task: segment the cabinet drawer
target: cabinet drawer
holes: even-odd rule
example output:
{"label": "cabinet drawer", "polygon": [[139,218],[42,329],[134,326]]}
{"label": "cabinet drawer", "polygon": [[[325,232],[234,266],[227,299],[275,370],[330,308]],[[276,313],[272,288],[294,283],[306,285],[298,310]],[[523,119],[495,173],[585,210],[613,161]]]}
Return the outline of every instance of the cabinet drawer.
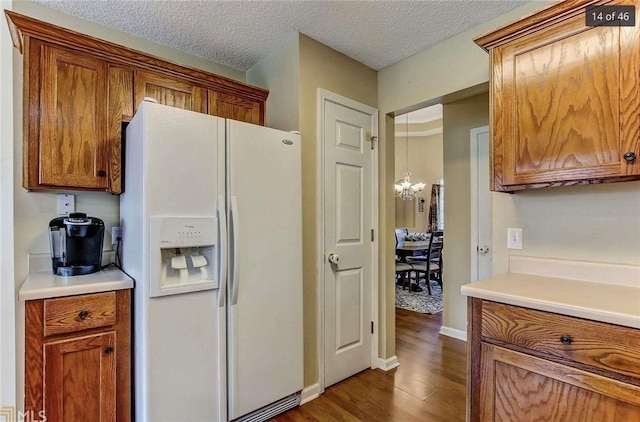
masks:
{"label": "cabinet drawer", "polygon": [[116,292],[108,292],[94,294],[51,299],[44,300],[44,337],[48,336],[79,331],[87,329],[114,325],[116,322]]}
{"label": "cabinet drawer", "polygon": [[482,312],[481,334],[484,340],[493,340],[538,352],[554,357],[583,364],[635,378],[640,380],[640,330],[550,313],[491,302],[483,301]]}

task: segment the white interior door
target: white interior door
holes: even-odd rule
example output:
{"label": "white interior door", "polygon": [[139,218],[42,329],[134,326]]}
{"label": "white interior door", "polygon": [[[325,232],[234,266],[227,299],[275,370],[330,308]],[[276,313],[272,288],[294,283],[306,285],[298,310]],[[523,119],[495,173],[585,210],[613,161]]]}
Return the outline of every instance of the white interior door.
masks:
{"label": "white interior door", "polygon": [[491,194],[489,187],[490,183],[489,140],[489,126],[471,129],[471,186],[472,196],[471,200],[472,216],[471,220],[472,224],[471,230],[472,234],[471,245],[471,282],[492,276],[492,236],[491,215],[492,211]]}
{"label": "white interior door", "polygon": [[[370,108],[360,109],[350,101],[348,105],[325,99],[322,105],[324,109],[323,133],[324,163],[324,269],[324,387],[328,386],[372,366],[372,296],[373,282],[372,255],[374,243],[372,237],[374,207],[373,196],[373,162],[374,152],[369,138],[376,130],[376,111]],[[339,255],[339,263],[331,264],[327,258],[331,254]]]}

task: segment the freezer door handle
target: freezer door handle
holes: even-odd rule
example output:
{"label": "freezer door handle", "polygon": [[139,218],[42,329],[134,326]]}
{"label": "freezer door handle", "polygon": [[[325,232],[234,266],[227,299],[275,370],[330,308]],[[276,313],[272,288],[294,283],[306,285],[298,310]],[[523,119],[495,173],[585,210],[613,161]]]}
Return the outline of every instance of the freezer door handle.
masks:
{"label": "freezer door handle", "polygon": [[227,275],[227,226],[225,206],[225,198],[223,194],[218,196],[217,206],[220,242],[219,243],[219,281],[218,304],[219,308],[225,306],[226,297]]}
{"label": "freezer door handle", "polygon": [[231,292],[230,305],[236,305],[237,303],[239,286],[239,275],[238,273],[239,267],[238,263],[239,259],[238,253],[239,225],[239,216],[237,202],[237,198],[234,196],[231,197],[231,228],[232,232],[231,234],[233,253],[231,282],[230,286]]}

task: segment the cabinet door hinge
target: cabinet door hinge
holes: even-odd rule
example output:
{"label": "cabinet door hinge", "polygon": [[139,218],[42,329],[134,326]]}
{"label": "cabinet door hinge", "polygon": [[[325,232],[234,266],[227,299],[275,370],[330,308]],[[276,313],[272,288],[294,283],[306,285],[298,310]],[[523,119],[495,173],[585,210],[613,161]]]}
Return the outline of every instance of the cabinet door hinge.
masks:
{"label": "cabinet door hinge", "polygon": [[374,229],[371,229],[371,241],[374,241]]}
{"label": "cabinet door hinge", "polygon": [[374,323],[375,322],[371,321],[371,334],[375,333],[374,332]]}

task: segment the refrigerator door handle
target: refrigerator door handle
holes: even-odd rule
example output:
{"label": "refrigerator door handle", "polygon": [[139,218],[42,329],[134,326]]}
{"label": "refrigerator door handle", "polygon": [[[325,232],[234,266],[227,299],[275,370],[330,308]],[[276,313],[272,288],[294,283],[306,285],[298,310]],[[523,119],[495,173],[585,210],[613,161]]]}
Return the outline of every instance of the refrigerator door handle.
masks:
{"label": "refrigerator door handle", "polygon": [[239,267],[238,263],[239,259],[238,255],[239,223],[239,216],[237,202],[237,198],[234,196],[231,197],[231,213],[232,231],[231,236],[233,244],[233,255],[232,272],[230,288],[231,288],[231,301],[230,305],[237,305],[239,283],[239,278],[238,271]]}
{"label": "refrigerator door handle", "polygon": [[225,306],[227,281],[227,247],[228,249],[227,240],[227,224],[225,208],[225,199],[224,195],[218,195],[217,207],[219,227],[219,235],[220,239],[219,248],[219,284],[218,307],[222,307]]}

